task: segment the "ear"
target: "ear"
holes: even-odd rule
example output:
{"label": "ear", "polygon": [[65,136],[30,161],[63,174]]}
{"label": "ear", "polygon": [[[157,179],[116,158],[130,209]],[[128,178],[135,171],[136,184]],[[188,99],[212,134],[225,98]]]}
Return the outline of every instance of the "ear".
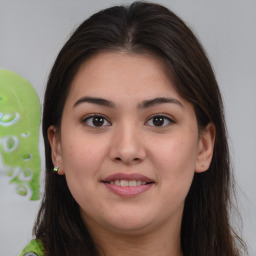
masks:
{"label": "ear", "polygon": [[59,175],[64,175],[63,163],[62,156],[61,144],[60,140],[60,136],[57,130],[54,126],[50,126],[48,129],[48,139],[50,143],[51,147],[52,163],[53,161],[54,166],[58,166],[59,167],[58,172]]}
{"label": "ear", "polygon": [[197,159],[195,173],[199,173],[207,171],[211,163],[212,158],[213,154],[215,140],[216,130],[215,126],[213,123],[209,123],[203,131],[201,131],[198,146],[198,154]]}

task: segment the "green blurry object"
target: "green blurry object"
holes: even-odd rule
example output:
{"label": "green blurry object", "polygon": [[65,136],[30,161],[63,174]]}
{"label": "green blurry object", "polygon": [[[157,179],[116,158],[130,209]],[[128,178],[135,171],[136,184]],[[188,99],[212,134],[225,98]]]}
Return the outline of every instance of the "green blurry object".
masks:
{"label": "green blurry object", "polygon": [[40,169],[40,159],[38,146],[39,140],[40,112],[40,104],[38,96],[32,85],[26,80],[14,72],[0,69],[0,163],[1,173],[3,172],[10,177],[10,183],[16,184],[16,190],[19,195],[30,196],[30,200],[35,200],[39,199]]}

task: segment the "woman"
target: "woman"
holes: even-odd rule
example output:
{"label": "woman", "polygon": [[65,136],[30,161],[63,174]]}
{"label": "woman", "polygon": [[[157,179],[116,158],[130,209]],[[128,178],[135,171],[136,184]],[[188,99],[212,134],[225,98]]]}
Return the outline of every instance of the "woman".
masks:
{"label": "woman", "polygon": [[98,12],[81,24],[64,46],[57,58],[50,75],[45,95],[43,121],[46,161],[46,182],[45,193],[34,230],[36,239],[23,251],[22,255],[32,255],[31,246],[39,247],[37,255],[146,255],[177,256],[184,255],[231,256],[240,255],[243,248],[243,242],[233,231],[229,223],[230,193],[232,188],[228,149],[221,96],[210,64],[201,45],[188,27],[174,14],[164,7],[154,4],[137,2],[127,7],[117,6]]}

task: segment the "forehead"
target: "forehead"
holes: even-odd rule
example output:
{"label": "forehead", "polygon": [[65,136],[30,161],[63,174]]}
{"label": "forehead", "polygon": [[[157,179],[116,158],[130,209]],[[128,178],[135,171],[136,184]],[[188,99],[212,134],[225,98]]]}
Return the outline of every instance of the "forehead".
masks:
{"label": "forehead", "polygon": [[74,97],[79,97],[81,93],[88,94],[96,94],[92,96],[104,96],[113,97],[113,93],[126,96],[133,96],[134,99],[138,93],[142,91],[150,97],[157,96],[160,94],[171,93],[177,97],[180,97],[174,88],[173,84],[169,75],[167,74],[166,67],[160,59],[152,55],[136,54],[125,52],[102,52],[93,56],[82,64],[71,84],[70,94]]}

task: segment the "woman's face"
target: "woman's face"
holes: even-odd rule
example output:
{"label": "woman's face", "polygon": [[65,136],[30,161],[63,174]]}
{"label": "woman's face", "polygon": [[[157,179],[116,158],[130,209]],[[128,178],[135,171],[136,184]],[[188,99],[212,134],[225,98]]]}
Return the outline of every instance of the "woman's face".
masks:
{"label": "woman's face", "polygon": [[165,73],[163,64],[155,58],[148,56],[121,52],[119,53],[100,53],[87,61],[83,64],[74,79],[64,107],[61,125],[60,135],[53,126],[49,128],[49,139],[51,143],[53,160],[54,164],[60,167],[59,174],[65,174],[68,186],[74,198],[80,206],[82,218],[89,228],[122,233],[135,233],[145,232],[162,227],[179,229],[184,205],[184,201],[189,189],[195,172],[206,171],[210,163],[213,144],[213,129],[208,129],[199,135],[197,122],[193,106],[176,92],[170,80]]}

